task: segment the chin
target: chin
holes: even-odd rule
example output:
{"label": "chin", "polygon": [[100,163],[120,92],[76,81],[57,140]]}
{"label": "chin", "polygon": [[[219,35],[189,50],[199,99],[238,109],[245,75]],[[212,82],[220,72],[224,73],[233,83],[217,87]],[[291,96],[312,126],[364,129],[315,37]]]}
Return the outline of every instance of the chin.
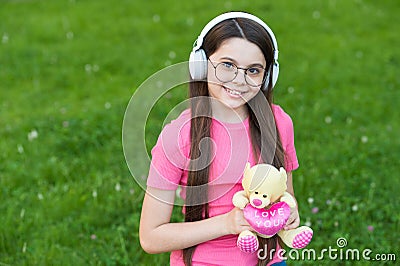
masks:
{"label": "chin", "polygon": [[[233,90],[221,85],[218,85],[214,84],[213,86],[209,86],[209,95],[221,103],[226,107],[230,109],[237,110],[243,108],[246,104],[248,99],[247,98],[253,93],[250,91],[242,89],[242,94],[235,94],[229,93],[229,90]],[[236,90],[239,91],[239,89]]]}
{"label": "chin", "polygon": [[240,100],[240,102],[235,102],[222,100],[222,103],[227,107],[231,109],[236,110],[244,107],[246,103],[246,101],[244,100]]}

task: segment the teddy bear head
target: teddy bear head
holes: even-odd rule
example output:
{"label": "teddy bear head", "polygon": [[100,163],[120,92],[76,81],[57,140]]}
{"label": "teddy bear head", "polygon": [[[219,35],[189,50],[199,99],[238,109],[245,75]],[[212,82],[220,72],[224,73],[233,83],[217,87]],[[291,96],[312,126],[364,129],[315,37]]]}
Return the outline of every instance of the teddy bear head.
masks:
{"label": "teddy bear head", "polygon": [[245,169],[243,178],[242,183],[243,188],[246,193],[250,203],[253,207],[261,209],[266,207],[272,203],[276,201],[283,195],[287,188],[287,176],[286,172],[282,166],[279,170],[273,166],[269,164],[258,164],[252,167],[247,162]]}

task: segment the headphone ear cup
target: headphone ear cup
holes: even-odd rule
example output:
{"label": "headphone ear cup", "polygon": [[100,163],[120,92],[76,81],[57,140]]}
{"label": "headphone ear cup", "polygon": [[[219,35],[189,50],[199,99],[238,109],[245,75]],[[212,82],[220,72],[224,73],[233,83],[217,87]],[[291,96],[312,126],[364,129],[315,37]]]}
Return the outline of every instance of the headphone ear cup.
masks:
{"label": "headphone ear cup", "polygon": [[[275,62],[272,67],[272,89],[274,88],[278,79],[279,73],[279,63],[277,62]],[[269,89],[268,88],[271,72],[271,70],[270,69],[267,73],[264,84],[262,89],[265,90]]]}
{"label": "headphone ear cup", "polygon": [[208,70],[207,58],[204,50],[202,49],[198,49],[200,50],[193,51],[190,53],[189,62],[189,68],[190,76],[191,76],[193,80],[205,80],[207,77],[207,68]]}
{"label": "headphone ear cup", "polygon": [[279,73],[279,63],[277,62],[276,61],[273,65],[272,80],[272,87],[275,87],[276,83],[278,79]]}

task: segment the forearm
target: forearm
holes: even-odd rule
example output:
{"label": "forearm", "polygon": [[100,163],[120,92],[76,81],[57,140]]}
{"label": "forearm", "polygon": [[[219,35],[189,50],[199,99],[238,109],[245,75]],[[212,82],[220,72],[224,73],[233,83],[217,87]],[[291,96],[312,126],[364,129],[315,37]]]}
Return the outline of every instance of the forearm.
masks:
{"label": "forearm", "polygon": [[297,207],[297,202],[294,191],[293,185],[292,172],[288,172],[287,175],[288,176],[287,183],[287,192],[291,195],[294,200],[296,204]]}
{"label": "forearm", "polygon": [[193,222],[171,223],[166,223],[146,232],[145,234],[141,234],[140,238],[143,249],[149,253],[156,253],[169,252],[174,250],[178,250],[193,246],[219,237],[228,234],[225,224],[225,215],[221,215],[199,221]]}

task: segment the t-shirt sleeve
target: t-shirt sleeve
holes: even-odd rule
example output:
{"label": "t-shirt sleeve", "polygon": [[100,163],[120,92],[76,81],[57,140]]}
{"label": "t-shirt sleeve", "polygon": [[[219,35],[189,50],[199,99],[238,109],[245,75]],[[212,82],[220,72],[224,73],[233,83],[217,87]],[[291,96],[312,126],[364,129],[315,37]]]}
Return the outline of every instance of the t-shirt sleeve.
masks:
{"label": "t-shirt sleeve", "polygon": [[294,141],[294,128],[293,123],[291,118],[288,114],[284,112],[282,108],[278,106],[274,106],[274,113],[283,148],[285,153],[285,170],[288,172],[295,170],[299,167]]}
{"label": "t-shirt sleeve", "polygon": [[285,152],[285,168],[287,172],[290,172],[297,169],[299,165],[295,148],[294,141],[294,128],[292,120],[289,115],[288,117],[286,125],[286,139],[284,148]]}
{"label": "t-shirt sleeve", "polygon": [[181,138],[181,131],[182,127],[177,126],[175,122],[172,124],[168,124],[162,131],[158,139],[156,144],[152,149],[151,153],[152,155],[147,182],[147,186],[165,190],[175,190],[179,186],[187,160],[181,146],[182,139]]}

